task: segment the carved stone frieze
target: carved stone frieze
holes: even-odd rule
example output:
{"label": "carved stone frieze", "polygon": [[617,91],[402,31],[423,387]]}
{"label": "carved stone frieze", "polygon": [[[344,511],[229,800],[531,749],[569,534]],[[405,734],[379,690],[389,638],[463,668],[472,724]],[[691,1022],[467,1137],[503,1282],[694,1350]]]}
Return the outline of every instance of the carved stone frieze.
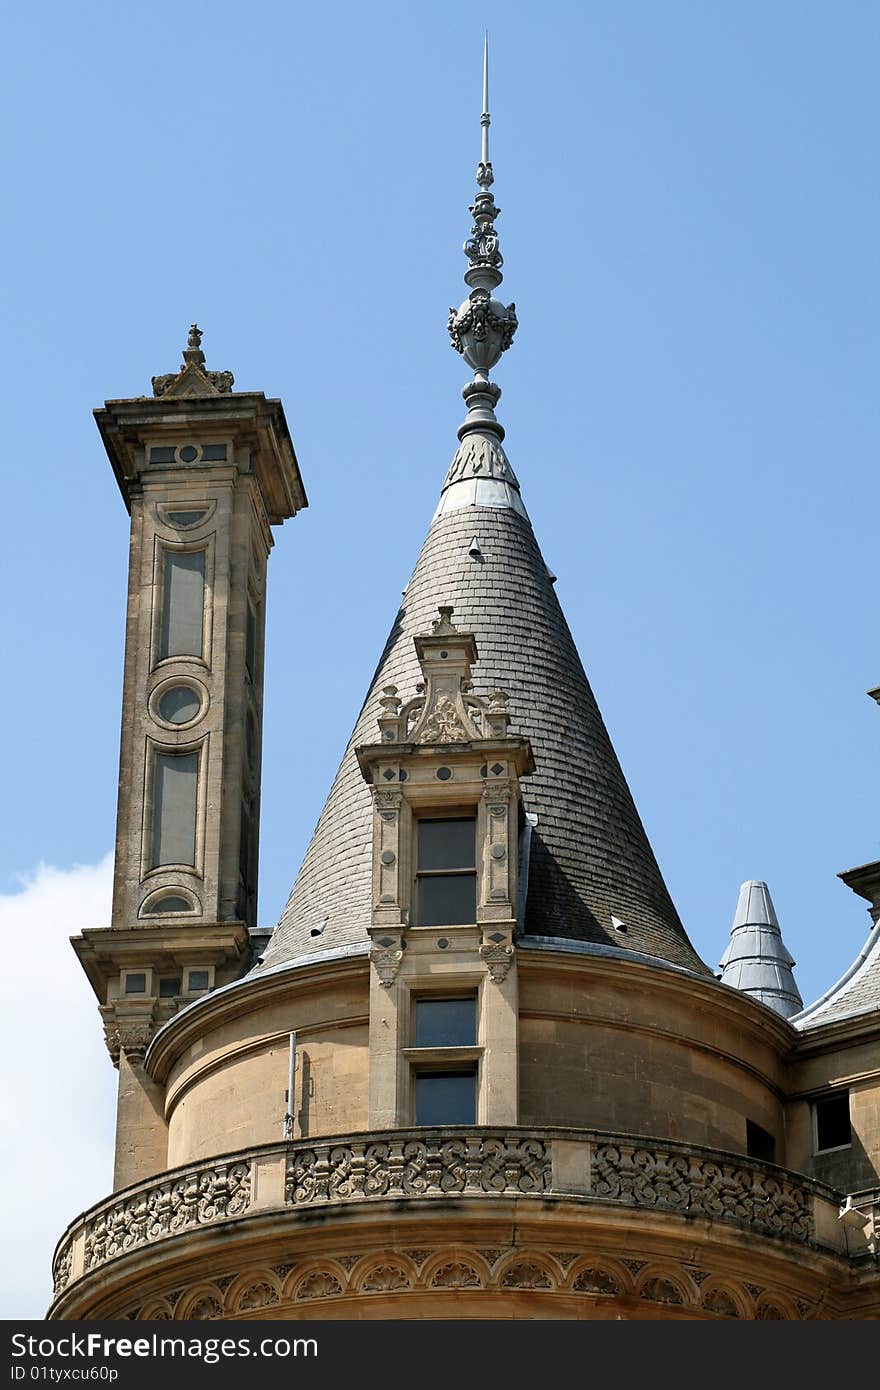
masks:
{"label": "carved stone frieze", "polygon": [[[348,1251],[309,1257],[300,1265],[259,1266],[208,1281],[196,1279],[189,1287],[154,1295],[125,1315],[133,1320],[245,1318],[271,1308],[276,1316],[299,1303],[369,1298],[393,1293],[439,1295],[446,1291],[525,1291],[552,1299],[557,1295],[619,1300],[632,1314],[640,1303],[665,1305],[693,1317],[793,1320],[814,1314],[816,1305],[782,1290],[764,1292],[756,1306],[745,1284],[705,1272],[713,1281],[701,1298],[687,1277],[693,1272],[673,1259],[659,1263],[636,1259],[616,1260],[595,1251],[570,1252],[550,1258],[540,1249],[473,1248],[459,1245],[403,1253],[388,1247],[373,1248],[368,1257]],[[634,1284],[625,1271],[628,1267],[634,1276],[645,1269],[647,1277]]]}
{"label": "carved stone frieze", "polygon": [[621,1281],[608,1271],[600,1266],[590,1266],[578,1272],[572,1282],[572,1291],[590,1293],[600,1295],[618,1295],[623,1292]]}
{"label": "carved stone frieze", "polygon": [[430,1251],[423,1249],[409,1249],[404,1252],[417,1268],[424,1264],[429,1256]]}
{"label": "carved stone frieze", "polygon": [[677,1284],[670,1279],[655,1275],[645,1281],[639,1291],[639,1297],[655,1302],[677,1305],[685,1305],[685,1299],[684,1294]]}
{"label": "carved stone frieze", "polygon": [[364,1292],[393,1292],[407,1289],[411,1286],[409,1277],[401,1265],[393,1262],[385,1262],[371,1268],[368,1274],[361,1279],[359,1287]]}
{"label": "carved stone frieze", "polygon": [[434,1272],[431,1278],[431,1288],[456,1288],[481,1287],[481,1282],[479,1273],[473,1265],[466,1263],[462,1260],[454,1260],[438,1267]]}
{"label": "carved stone frieze", "polygon": [[209,1292],[205,1292],[191,1304],[187,1311],[187,1318],[195,1320],[216,1320],[224,1317],[221,1297]]}
{"label": "carved stone frieze", "polygon": [[554,1286],[549,1272],[543,1265],[530,1260],[521,1259],[516,1261],[508,1266],[501,1277],[501,1287],[506,1288],[541,1289],[549,1289]]}
{"label": "carved stone frieze", "polygon": [[702,1308],[728,1319],[738,1319],[741,1315],[736,1301],[731,1293],[725,1288],[712,1287],[704,1294],[702,1300]]}
{"label": "carved stone frieze", "polygon": [[273,1305],[278,1303],[278,1292],[274,1286],[269,1280],[263,1279],[252,1283],[237,1296],[235,1303],[236,1312],[250,1311]]}
{"label": "carved stone frieze", "polygon": [[714,1219],[728,1220],[793,1240],[808,1241],[813,1237],[813,1221],[808,1191],[805,1187],[746,1164],[719,1161],[706,1157],[632,1145],[605,1144],[597,1146],[593,1158],[593,1188],[595,1195],[615,1201],[703,1214]]}
{"label": "carved stone frieze", "polygon": [[454,482],[469,479],[487,479],[506,482],[518,490],[518,481],[500,441],[488,435],[470,434],[465,437],[458,446],[446,476],[444,487]]}
{"label": "carved stone frieze", "polygon": [[72,1262],[72,1245],[69,1244],[61,1250],[53,1268],[53,1292],[56,1297],[67,1285],[70,1279]]}
{"label": "carved stone frieze", "polygon": [[[475,1126],[462,1130],[414,1128],[326,1140],[301,1140],[276,1148],[285,1169],[284,1203],[289,1215],[314,1213],[324,1223],[328,1204],[341,1216],[343,1204],[401,1200],[412,1213],[418,1203],[453,1198],[453,1211],[465,1210],[463,1199],[518,1199],[524,1212],[532,1203],[565,1198],[553,1185],[555,1133]],[[782,1241],[837,1257],[813,1228],[812,1204],[825,1199],[808,1181],[736,1156],[583,1133],[577,1142],[570,1131],[564,1144],[583,1144],[584,1196],[595,1214],[605,1203],[710,1219],[711,1241],[725,1242],[725,1222],[753,1234],[773,1235],[777,1255]],[[250,1211],[253,1155],[246,1154],[224,1161],[204,1161],[111,1198],[86,1215],[61,1243],[52,1269],[56,1293],[65,1308],[71,1285],[114,1259],[204,1225],[239,1219]],[[797,1293],[765,1288],[763,1267],[750,1271],[754,1283],[736,1286],[704,1257],[661,1270],[634,1252],[609,1262],[598,1251],[588,1260],[568,1243],[557,1259],[522,1251],[545,1269],[556,1287],[607,1292],[595,1271],[603,1271],[636,1298],[659,1302],[675,1296],[651,1281],[663,1278],[702,1316],[816,1317],[824,1306],[810,1285],[798,1280]],[[177,1318],[187,1316],[188,1298],[220,1298],[225,1314],[235,1311],[235,1299],[264,1278],[258,1269],[246,1285],[236,1272],[234,1286],[225,1274],[210,1286],[192,1284],[179,1304],[160,1292]],[[369,1265],[360,1254],[323,1272],[344,1291],[363,1269],[394,1264],[393,1252],[372,1250]],[[297,1262],[277,1267],[268,1283],[282,1301],[316,1268],[296,1247]],[[414,1286],[433,1278],[439,1252],[424,1249],[396,1253],[397,1264]],[[520,1249],[480,1246],[474,1255],[479,1276],[500,1279]],[[469,1263],[460,1247],[454,1247],[446,1263]],[[364,1229],[369,1229],[366,1212],[353,1212]]]}
{"label": "carved stone frieze", "polygon": [[301,1301],[339,1296],[342,1292],[342,1286],[336,1276],[327,1270],[317,1270],[306,1275],[300,1283],[296,1291],[296,1298]]}
{"label": "carved stone frieze", "polygon": [[146,1185],[129,1197],[118,1202],[105,1204],[89,1222],[86,1228],[84,1265],[87,1270],[137,1247],[174,1235],[193,1226],[230,1219],[243,1213],[250,1204],[251,1166],[248,1160],[227,1164],[208,1164],[194,1168],[182,1176],[170,1181]]}
{"label": "carved stone frieze", "polygon": [[459,1193],[543,1193],[550,1185],[549,1146],[537,1139],[487,1137],[477,1134],[467,1138],[407,1139],[298,1148],[288,1156],[287,1202],[297,1205],[344,1200],[356,1195],[366,1197],[449,1195]]}

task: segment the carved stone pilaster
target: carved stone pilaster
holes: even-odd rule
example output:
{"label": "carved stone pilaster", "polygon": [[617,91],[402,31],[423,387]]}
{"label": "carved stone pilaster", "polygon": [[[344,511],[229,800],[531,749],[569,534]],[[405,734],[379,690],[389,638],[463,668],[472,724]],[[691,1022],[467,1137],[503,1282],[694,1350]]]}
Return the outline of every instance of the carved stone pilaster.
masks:
{"label": "carved stone pilaster", "polygon": [[490,786],[484,788],[483,797],[486,804],[486,824],[484,870],[484,903],[507,903],[511,900],[509,813],[512,790],[507,786]]}
{"label": "carved stone pilaster", "polygon": [[[400,824],[402,793],[398,790],[387,787],[374,787],[373,880],[373,925],[377,927],[399,927],[401,923]],[[389,767],[384,770],[395,780],[399,775],[397,767]]]}

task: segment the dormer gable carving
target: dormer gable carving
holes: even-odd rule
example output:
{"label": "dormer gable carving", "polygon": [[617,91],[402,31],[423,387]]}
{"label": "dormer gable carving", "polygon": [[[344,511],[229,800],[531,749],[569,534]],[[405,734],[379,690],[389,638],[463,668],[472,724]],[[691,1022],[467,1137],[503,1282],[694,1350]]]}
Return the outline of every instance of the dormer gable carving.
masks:
{"label": "dormer gable carving", "polygon": [[403,703],[394,684],[384,687],[380,699],[381,713],[378,720],[382,743],[409,743],[422,745],[466,743],[507,736],[510,722],[507,692],[495,689],[487,700],[474,693],[471,670],[478,657],[473,634],[459,632],[452,622],[453,607],[441,605],[438,618],[433,620],[431,633],[418,635],[414,640],[423,678],[416,687],[416,695]]}
{"label": "dormer gable carving", "polygon": [[473,870],[477,895],[470,924],[454,919],[447,924],[458,931],[503,923],[507,945],[515,928],[518,899],[518,840],[521,805],[520,779],[535,770],[530,741],[511,731],[506,692],[497,689],[486,698],[474,692],[472,670],[478,659],[474,635],[456,628],[451,607],[442,606],[429,632],[414,637],[422,678],[410,699],[403,700],[395,686],[384,687],[379,698],[379,741],[355,749],[362,773],[374,793],[372,930],[386,932],[430,925],[419,903],[425,866],[419,862],[419,824],[426,819],[473,820],[475,837]]}

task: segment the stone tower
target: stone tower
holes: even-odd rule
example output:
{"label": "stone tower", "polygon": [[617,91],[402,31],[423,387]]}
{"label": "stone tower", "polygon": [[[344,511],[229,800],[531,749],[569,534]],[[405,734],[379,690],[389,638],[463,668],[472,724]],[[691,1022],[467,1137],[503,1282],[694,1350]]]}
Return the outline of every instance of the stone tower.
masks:
{"label": "stone tower", "polygon": [[[246,714],[259,734],[260,609],[268,528],[305,503],[279,404],[225,393],[197,356],[150,401],[114,402],[100,418],[132,508],[134,537],[114,926],[78,942],[120,1060],[118,1189],[72,1222],[55,1251],[53,1318],[347,1318],[783,1319],[880,1315],[875,1218],[880,1217],[880,924],[853,969],[812,1008],[787,1017],[800,998],[767,964],[789,964],[767,894],[748,892],[727,960],[736,987],[715,978],[696,954],[672,902],[578,656],[505,449],[491,372],[515,336],[516,310],[494,296],[501,282],[484,67],[483,143],[466,252],[468,297],[448,318],[453,345],[474,372],[463,391],[468,410],[432,522],[279,925],[249,956],[253,877],[241,805],[251,787]],[[877,864],[846,876],[876,906]],[[155,810],[159,773],[172,789],[168,816]],[[210,606],[213,664],[204,667]]]}
{"label": "stone tower", "polygon": [[179,372],[153,378],[153,396],[108,402],[94,414],[131,520],[131,531],[116,848],[111,928],[88,931],[74,944],[99,999],[108,1048],[120,1072],[116,1172],[118,1187],[165,1162],[165,1138],[156,1125],[157,1098],[141,1063],[155,1031],[180,1007],[239,975],[250,959],[250,933],[256,928],[265,601],[271,529],[308,504],[281,402],[257,393],[234,393],[231,372],[206,370],[200,330],[193,324]]}

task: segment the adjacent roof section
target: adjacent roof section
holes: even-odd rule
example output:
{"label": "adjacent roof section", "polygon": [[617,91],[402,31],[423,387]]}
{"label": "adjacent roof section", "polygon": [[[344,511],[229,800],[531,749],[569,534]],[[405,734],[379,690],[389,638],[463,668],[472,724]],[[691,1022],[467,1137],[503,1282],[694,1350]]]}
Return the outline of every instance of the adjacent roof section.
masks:
{"label": "adjacent roof section", "polygon": [[785,947],[768,887],[765,882],[752,880],[742,884],[731,931],[731,939],[720,963],[722,982],[751,996],[787,1018],[802,1008],[803,1002],[793,976],[794,959]]}
{"label": "adjacent roof section", "polygon": [[791,1020],[799,1029],[806,1030],[871,1013],[880,1014],[880,862],[875,861],[841,873],[839,877],[855,892],[871,904],[871,917],[875,924],[864,946],[853,963],[837,982],[816,1001]]}

